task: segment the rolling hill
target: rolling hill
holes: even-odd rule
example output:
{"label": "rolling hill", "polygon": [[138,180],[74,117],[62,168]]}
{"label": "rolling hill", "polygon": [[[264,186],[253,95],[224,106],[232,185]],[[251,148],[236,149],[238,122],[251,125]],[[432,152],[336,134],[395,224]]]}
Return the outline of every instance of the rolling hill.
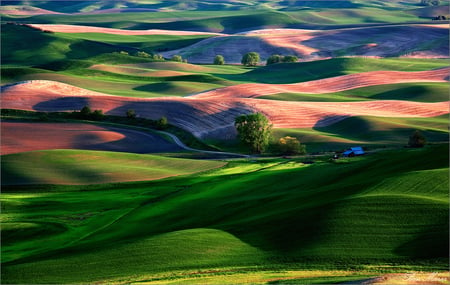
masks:
{"label": "rolling hill", "polygon": [[[375,153],[360,159],[329,162],[319,160],[309,166],[297,160],[236,161],[228,163],[227,167],[202,174],[143,183],[82,187],[28,187],[26,191],[15,192],[14,188],[4,188],[2,196],[3,216],[2,278],[4,283],[133,282],[155,278],[187,278],[196,272],[209,271],[211,275],[222,274],[214,268],[228,269],[228,274],[255,272],[255,263],[261,271],[279,268],[301,269],[322,268],[347,269],[354,265],[361,269],[387,263],[431,270],[446,268],[448,227],[448,146],[442,145],[416,150],[406,150]],[[421,260],[422,267],[415,267],[417,260]],[[59,164],[58,160],[48,162]]]}

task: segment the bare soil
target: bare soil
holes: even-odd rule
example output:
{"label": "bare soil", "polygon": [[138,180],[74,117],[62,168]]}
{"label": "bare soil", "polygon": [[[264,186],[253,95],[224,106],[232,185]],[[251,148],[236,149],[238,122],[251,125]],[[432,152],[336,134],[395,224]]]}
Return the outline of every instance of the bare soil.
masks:
{"label": "bare soil", "polygon": [[2,122],[1,127],[2,140],[1,155],[7,154],[38,150],[59,149],[74,149],[97,150],[115,151],[137,153],[150,153],[179,151],[182,149],[174,144],[163,139],[159,136],[131,130],[109,127],[103,127],[94,125],[77,123],[36,123],[14,122]]}

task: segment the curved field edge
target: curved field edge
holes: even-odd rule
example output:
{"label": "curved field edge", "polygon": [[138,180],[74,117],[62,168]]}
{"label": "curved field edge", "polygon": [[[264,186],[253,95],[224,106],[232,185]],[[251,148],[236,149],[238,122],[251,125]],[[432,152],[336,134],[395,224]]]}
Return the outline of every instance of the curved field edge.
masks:
{"label": "curved field edge", "polygon": [[[58,283],[139,281],[154,275],[222,268],[256,266],[266,268],[276,265],[282,269],[321,268],[328,269],[360,269],[371,266],[389,266],[428,271],[447,269],[448,259],[448,144],[442,144],[419,149],[400,149],[375,153],[359,158],[328,161],[327,157],[312,158],[314,163],[304,164],[302,159],[231,160],[225,167],[198,174],[150,182],[65,188],[61,186],[31,187],[17,191],[7,188],[2,196],[4,211],[2,217],[11,227],[22,228],[14,237],[4,239],[2,258],[6,263],[2,266],[3,283]],[[43,234],[38,225],[50,227],[54,223],[61,225],[63,230],[54,229],[51,235]],[[76,263],[77,272],[72,271]]]}
{"label": "curved field edge", "polygon": [[197,173],[224,166],[225,162],[206,160],[197,160],[173,158],[151,155],[97,151],[67,150],[48,150],[44,151],[34,151],[7,155],[3,155],[1,168],[2,176],[2,185],[49,184],[58,184],[73,185],[92,184],[113,183],[131,181],[147,181],[182,175]]}

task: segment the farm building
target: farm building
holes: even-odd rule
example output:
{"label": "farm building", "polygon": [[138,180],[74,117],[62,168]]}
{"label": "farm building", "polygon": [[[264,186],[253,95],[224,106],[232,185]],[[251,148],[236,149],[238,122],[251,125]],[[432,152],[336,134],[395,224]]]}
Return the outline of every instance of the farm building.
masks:
{"label": "farm building", "polygon": [[343,156],[346,157],[351,157],[355,156],[364,155],[365,153],[362,147],[351,147],[351,148],[343,152]]}

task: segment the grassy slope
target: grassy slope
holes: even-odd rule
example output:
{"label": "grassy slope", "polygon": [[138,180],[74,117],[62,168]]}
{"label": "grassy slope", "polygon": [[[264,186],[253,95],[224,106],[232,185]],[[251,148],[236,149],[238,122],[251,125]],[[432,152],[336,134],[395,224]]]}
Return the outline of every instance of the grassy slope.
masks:
{"label": "grassy slope", "polygon": [[343,150],[354,145],[359,145],[376,148],[390,146],[403,146],[407,144],[409,136],[417,129],[421,130],[424,134],[429,142],[437,142],[448,141],[448,115],[431,118],[388,118],[364,116],[351,117],[330,126],[326,127],[307,129],[278,129],[274,130],[274,134],[275,140],[287,135],[297,137],[302,143],[306,144],[308,152]]}
{"label": "grassy slope", "polygon": [[138,181],[160,179],[166,177],[195,173],[222,166],[223,163],[213,161],[191,160],[167,158],[151,155],[139,155],[126,153],[91,151],[67,150],[53,150],[49,151],[36,151],[2,156],[2,185],[29,184],[96,184],[127,181]]}
{"label": "grassy slope", "polygon": [[146,183],[83,187],[31,188],[17,192],[6,189],[2,196],[3,218],[7,228],[21,229],[18,231],[6,231],[2,248],[4,261],[17,260],[2,267],[3,283],[45,283],[90,282],[115,279],[134,280],[169,271],[261,265],[270,267],[279,263],[284,268],[300,267],[349,268],[353,265],[397,263],[418,265],[431,259],[442,258],[441,263],[430,265],[432,269],[446,268],[448,247],[448,145],[441,145],[419,149],[381,152],[360,158],[339,160],[335,162],[318,161],[310,166],[297,161],[275,160],[230,162],[227,167],[203,174]]}
{"label": "grassy slope", "polygon": [[324,60],[309,62],[287,63],[277,64],[261,67],[253,70],[245,74],[239,79],[250,81],[265,83],[293,83],[332,77],[349,74],[364,72],[385,70],[402,71],[421,71],[444,67],[448,66],[448,60],[432,59],[396,58],[373,59],[369,58],[336,58],[334,59]]}

